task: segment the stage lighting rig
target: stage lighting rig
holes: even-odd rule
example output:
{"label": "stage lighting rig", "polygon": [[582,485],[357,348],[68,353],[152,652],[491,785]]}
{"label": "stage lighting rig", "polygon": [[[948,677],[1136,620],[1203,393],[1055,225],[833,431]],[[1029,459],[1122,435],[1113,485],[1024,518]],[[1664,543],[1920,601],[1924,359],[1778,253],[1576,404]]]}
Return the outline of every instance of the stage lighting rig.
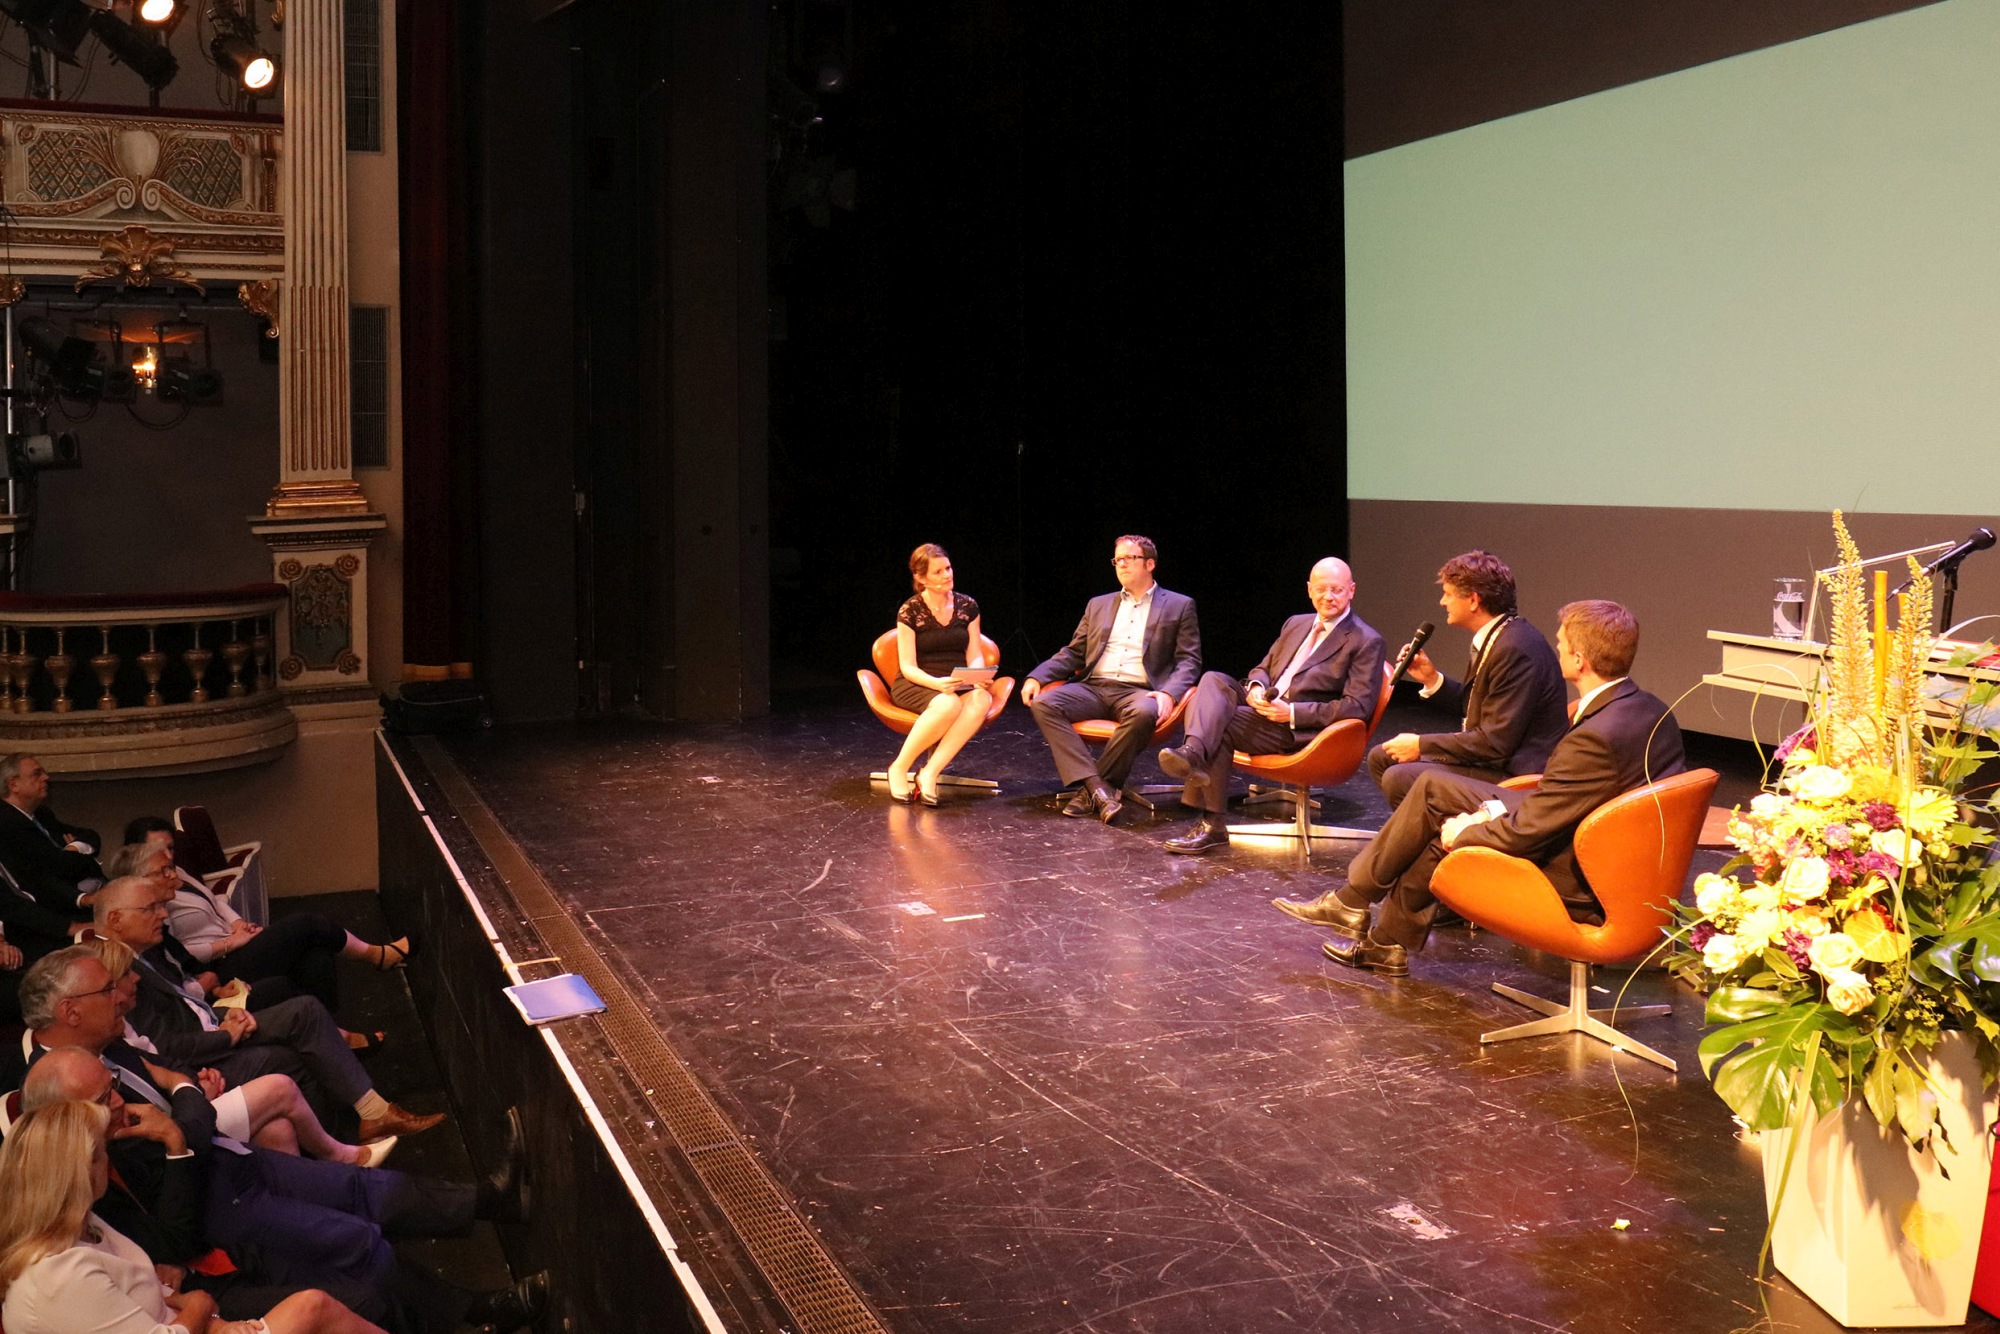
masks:
{"label": "stage lighting rig", "polygon": [[254,99],[273,92],[277,74],[277,61],[257,44],[257,34],[249,17],[226,0],[214,0],[209,9],[209,17],[216,34],[210,44],[210,56],[218,68],[237,80],[245,94]]}
{"label": "stage lighting rig", "polygon": [[110,12],[100,11],[91,15],[89,22],[90,30],[115,59],[131,68],[148,86],[152,106],[158,107],[160,91],[174,80],[178,72],[178,62],[162,41],[151,33],[131,26]]}
{"label": "stage lighting rig", "polygon": [[63,397],[94,402],[102,396],[105,386],[104,366],[95,360],[95,349],[89,341],[62,332],[48,318],[37,316],[23,320],[18,328],[22,342],[33,358],[46,366],[50,383]]}
{"label": "stage lighting rig", "polygon": [[156,27],[168,27],[177,24],[185,8],[175,0],[140,0],[135,9],[140,22]]}
{"label": "stage lighting rig", "polygon": [[10,478],[26,477],[41,471],[68,470],[81,468],[80,439],[74,432],[10,434],[5,437],[4,476]]}

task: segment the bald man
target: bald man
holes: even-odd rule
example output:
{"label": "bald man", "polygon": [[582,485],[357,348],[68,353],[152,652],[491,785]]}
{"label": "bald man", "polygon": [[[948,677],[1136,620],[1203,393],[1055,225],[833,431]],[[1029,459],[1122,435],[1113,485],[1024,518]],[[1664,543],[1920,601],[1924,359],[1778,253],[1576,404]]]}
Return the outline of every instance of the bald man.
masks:
{"label": "bald man", "polygon": [[1385,648],[1381,635],[1351,611],[1356,585],[1347,563],[1329,556],[1313,565],[1306,588],[1315,612],[1288,618],[1264,660],[1242,682],[1219,672],[1205,673],[1184,716],[1183,744],[1160,752],[1160,765],[1171,776],[1184,779],[1182,802],[1203,812],[1192,831],[1165,843],[1169,853],[1202,855],[1229,843],[1223,818],[1232,750],[1268,754],[1295,752],[1331,723],[1350,718],[1372,720],[1380,694]]}

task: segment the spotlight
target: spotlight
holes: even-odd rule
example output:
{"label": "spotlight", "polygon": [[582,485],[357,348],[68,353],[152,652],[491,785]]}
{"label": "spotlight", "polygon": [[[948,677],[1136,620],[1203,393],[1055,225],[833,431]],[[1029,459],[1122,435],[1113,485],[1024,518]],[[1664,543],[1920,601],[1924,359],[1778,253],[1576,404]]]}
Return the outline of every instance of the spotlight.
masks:
{"label": "spotlight", "polygon": [[236,77],[246,91],[256,95],[269,89],[275,78],[276,68],[274,60],[246,38],[237,36],[218,36],[211,45],[211,53],[218,66]]}
{"label": "spotlight", "polygon": [[157,26],[163,26],[173,21],[179,12],[179,7],[175,0],[140,0],[137,10],[137,15],[142,22]]}
{"label": "spotlight", "polygon": [[53,434],[11,434],[6,437],[6,460],[9,476],[16,476],[40,471],[81,468],[80,439],[73,431]]}
{"label": "spotlight", "polygon": [[90,16],[90,29],[111,54],[138,74],[155,93],[172,82],[178,72],[177,60],[162,42],[152,34],[132,27],[111,13],[101,11]]}
{"label": "spotlight", "polygon": [[208,406],[222,403],[223,378],[210,367],[196,365],[185,356],[159,359],[157,370],[157,396],[165,402],[183,402],[193,406]]}
{"label": "spotlight", "polygon": [[34,44],[53,52],[65,62],[74,65],[78,46],[90,30],[92,11],[78,0],[0,0],[0,10],[23,27]]}
{"label": "spotlight", "polygon": [[51,321],[43,317],[32,317],[21,322],[20,331],[22,342],[32,355],[48,365],[51,379],[58,391],[66,397],[92,399],[101,395],[104,387],[103,367],[94,362],[95,351],[92,344],[80,338],[63,334]]}

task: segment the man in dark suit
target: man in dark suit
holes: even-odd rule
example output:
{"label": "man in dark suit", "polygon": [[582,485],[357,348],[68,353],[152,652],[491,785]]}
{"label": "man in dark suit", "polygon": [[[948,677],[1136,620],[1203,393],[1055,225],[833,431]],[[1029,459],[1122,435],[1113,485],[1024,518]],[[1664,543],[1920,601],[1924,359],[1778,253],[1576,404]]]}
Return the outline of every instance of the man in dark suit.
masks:
{"label": "man in dark suit", "polygon": [[71,921],[66,915],[50,910],[19,885],[4,864],[0,862],[0,1025],[19,1020],[18,989],[25,970],[41,957],[70,943],[83,924]]}
{"label": "man in dark suit", "polygon": [[1345,886],[1305,903],[1281,898],[1273,904],[1297,918],[1329,927],[1341,938],[1323,943],[1327,956],[1345,965],[1400,976],[1408,974],[1407,952],[1423,948],[1436,910],[1429,879],[1447,849],[1481,846],[1537,862],[1558,889],[1573,920],[1601,923],[1602,913],[1572,854],[1573,833],[1585,817],[1615,796],[1684,769],[1681,735],[1667,705],[1626,678],[1638,644],[1637,620],[1617,602],[1583,601],[1563,606],[1556,648],[1564,676],[1581,691],[1574,724],[1549,756],[1539,788],[1524,794],[1438,768],[1421,773],[1385,826],[1355,857]]}
{"label": "man in dark suit", "polygon": [[1199,855],[1227,845],[1229,838],[1223,818],[1232,750],[1269,754],[1296,751],[1331,723],[1352,718],[1372,721],[1380,695],[1385,648],[1380,634],[1351,612],[1355,586],[1350,568],[1338,558],[1326,557],[1313,566],[1307,588],[1315,612],[1289,617],[1263,661],[1241,682],[1218,671],[1204,674],[1183,720],[1185,739],[1180,746],[1160,751],[1159,762],[1168,774],[1185,780],[1181,802],[1204,812],[1191,832],[1165,842],[1168,852]]}
{"label": "man in dark suit", "polygon": [[64,823],[48,804],[49,774],[34,756],[16,753],[0,759],[0,860],[18,884],[48,909],[76,922],[89,921],[90,911],[84,897],[105,879],[95,857],[100,845],[97,832]]}
{"label": "man in dark suit", "polygon": [[1567,727],[1565,682],[1554,652],[1537,628],[1518,615],[1514,577],[1507,564],[1491,554],[1477,549],[1449,560],[1438,574],[1447,624],[1472,633],[1472,647],[1465,679],[1456,681],[1439,671],[1424,652],[1414,656],[1407,675],[1423,685],[1422,695],[1462,719],[1461,730],[1447,733],[1402,733],[1377,744],[1368,755],[1369,772],[1395,810],[1421,773],[1435,767],[1495,784],[1513,775],[1540,773]]}
{"label": "man in dark suit", "polygon": [[381,1097],[324,1005],[314,996],[298,996],[252,1013],[242,1008],[220,1014],[157,947],[161,944],[168,895],[146,877],[122,877],[104,886],[95,901],[97,933],[133,948],[139,985],[130,1023],[155,1045],[163,1061],[187,1067],[211,1066],[238,1083],[265,1073],[291,1075],[326,1120],[335,1106],[352,1106],[359,1117],[361,1140],[417,1133],[441,1123],[444,1114],[416,1115]]}
{"label": "man in dark suit", "polygon": [[[1081,785],[1062,811],[1066,816],[1096,816],[1108,823],[1123,808],[1120,792],[1138,753],[1150,738],[1156,723],[1196,681],[1201,663],[1199,628],[1193,599],[1158,586],[1153,577],[1157,556],[1155,544],[1143,536],[1125,535],[1115,542],[1113,561],[1121,590],[1091,599],[1068,645],[1030,672],[1021,692],[1051,749],[1062,783]],[[1100,755],[1094,755],[1071,724],[1092,719],[1116,719],[1118,726]]]}

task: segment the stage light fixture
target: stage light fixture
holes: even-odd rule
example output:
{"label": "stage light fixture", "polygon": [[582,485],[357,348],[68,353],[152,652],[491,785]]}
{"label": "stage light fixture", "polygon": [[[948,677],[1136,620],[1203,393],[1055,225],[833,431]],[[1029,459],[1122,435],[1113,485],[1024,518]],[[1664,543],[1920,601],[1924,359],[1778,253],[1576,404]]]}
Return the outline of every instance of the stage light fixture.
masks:
{"label": "stage light fixture", "polygon": [[95,349],[90,342],[61,332],[51,320],[37,316],[21,321],[20,334],[23,344],[33,357],[47,364],[50,379],[59,393],[69,398],[94,399],[101,395],[104,387],[103,365],[95,363]]}
{"label": "stage light fixture", "polygon": [[255,30],[247,17],[228,0],[214,0],[208,13],[216,34],[210,44],[210,56],[218,68],[234,77],[252,97],[260,96],[272,89],[277,71],[276,60],[257,45]]}
{"label": "stage light fixture", "polygon": [[92,15],[89,21],[91,31],[114,57],[137,73],[155,94],[172,82],[178,72],[178,62],[163,42],[152,34],[133,27],[109,12],[99,12]]}
{"label": "stage light fixture", "polygon": [[92,10],[78,0],[0,0],[0,10],[24,28],[33,44],[54,53],[62,61],[75,66],[78,46],[90,30]]}
{"label": "stage light fixture", "polygon": [[74,431],[61,433],[11,434],[6,436],[6,459],[8,476],[19,476],[40,471],[77,469],[81,467],[80,440]]}
{"label": "stage light fixture", "polygon": [[223,383],[221,375],[209,367],[196,365],[185,357],[161,358],[158,363],[156,394],[161,401],[185,403],[191,406],[215,406],[222,401]]}
{"label": "stage light fixture", "polygon": [[163,26],[173,21],[181,10],[176,0],[140,0],[137,10],[138,18],[145,23],[157,26]]}

